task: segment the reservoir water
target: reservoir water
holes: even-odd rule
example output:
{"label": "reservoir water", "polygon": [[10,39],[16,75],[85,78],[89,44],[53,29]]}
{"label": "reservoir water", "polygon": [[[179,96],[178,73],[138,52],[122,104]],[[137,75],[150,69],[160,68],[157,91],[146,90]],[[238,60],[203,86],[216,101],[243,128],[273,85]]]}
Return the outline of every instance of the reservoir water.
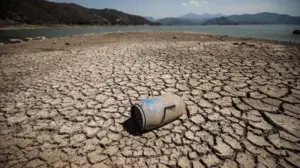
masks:
{"label": "reservoir water", "polygon": [[8,42],[9,39],[14,38],[23,39],[27,37],[31,37],[44,36],[48,38],[61,37],[65,36],[82,34],[91,33],[97,33],[116,32],[120,31],[123,32],[146,31],[181,31],[198,32],[202,32],[222,35],[226,35],[238,37],[245,37],[265,39],[283,41],[300,42],[300,35],[293,35],[292,32],[296,29],[300,27],[296,25],[213,25],[211,26],[119,26],[97,27],[62,27],[48,28],[26,29],[20,29],[0,30],[0,42]]}

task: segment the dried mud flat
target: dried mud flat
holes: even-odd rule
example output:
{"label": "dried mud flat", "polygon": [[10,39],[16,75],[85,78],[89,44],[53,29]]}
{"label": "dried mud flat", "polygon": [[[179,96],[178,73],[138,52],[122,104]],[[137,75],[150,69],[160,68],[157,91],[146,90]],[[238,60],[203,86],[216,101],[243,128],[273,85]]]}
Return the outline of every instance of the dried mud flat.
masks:
{"label": "dried mud flat", "polygon": [[[72,37],[31,42],[1,47],[0,64],[0,127],[0,167],[149,167],[287,167],[300,167],[300,45],[258,40],[245,40],[237,38],[214,36],[204,34],[184,33],[164,33],[140,32],[138,33],[112,34]],[[151,87],[154,95],[160,95],[167,92],[179,95],[186,101],[191,117],[183,116],[178,120],[153,131],[140,135],[132,135],[122,126],[130,117],[129,111],[132,104],[148,96]],[[68,41],[70,45],[64,46]]]}

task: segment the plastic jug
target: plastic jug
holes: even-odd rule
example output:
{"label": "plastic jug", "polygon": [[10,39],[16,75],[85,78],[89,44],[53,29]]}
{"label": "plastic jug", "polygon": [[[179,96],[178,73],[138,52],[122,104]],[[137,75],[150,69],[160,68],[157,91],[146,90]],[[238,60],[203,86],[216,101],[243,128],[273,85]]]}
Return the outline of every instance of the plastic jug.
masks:
{"label": "plastic jug", "polygon": [[132,106],[131,111],[131,116],[132,118],[140,128],[140,131],[149,130],[159,127],[175,120],[181,116],[182,114],[186,113],[186,106],[184,102],[179,96],[172,94],[167,94],[161,96],[155,97],[151,97],[147,99],[143,100]]}

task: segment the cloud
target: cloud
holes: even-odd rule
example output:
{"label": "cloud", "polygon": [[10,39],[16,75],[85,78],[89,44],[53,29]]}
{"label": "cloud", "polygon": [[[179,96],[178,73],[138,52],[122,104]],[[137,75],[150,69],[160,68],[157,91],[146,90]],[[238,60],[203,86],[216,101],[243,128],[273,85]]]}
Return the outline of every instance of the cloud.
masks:
{"label": "cloud", "polygon": [[204,0],[201,2],[204,4],[208,4],[208,1]]}
{"label": "cloud", "polygon": [[274,7],[270,4],[266,3],[262,3],[258,5],[256,4],[252,4],[234,5],[223,7],[223,9],[219,11],[221,12],[231,14],[243,14],[247,13],[252,14],[262,12],[277,12],[275,11],[274,11]]}
{"label": "cloud", "polygon": [[199,2],[196,0],[191,0],[187,3],[189,3],[189,5],[198,6],[200,6],[200,2]]}
{"label": "cloud", "polygon": [[208,1],[206,0],[184,0],[186,1],[182,3],[182,6],[193,6],[198,7],[202,5],[208,4]]}

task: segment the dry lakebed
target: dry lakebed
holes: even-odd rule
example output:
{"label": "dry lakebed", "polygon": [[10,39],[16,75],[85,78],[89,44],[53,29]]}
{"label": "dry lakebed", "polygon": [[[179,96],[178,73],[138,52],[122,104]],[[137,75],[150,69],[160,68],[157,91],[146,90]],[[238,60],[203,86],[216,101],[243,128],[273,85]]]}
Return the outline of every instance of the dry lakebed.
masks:
{"label": "dry lakebed", "polygon": [[[150,167],[156,168],[172,167],[193,168],[212,167],[235,168],[300,167],[300,43],[293,43],[184,32],[132,32],[121,33],[91,34],[43,40],[35,40],[18,44],[8,44],[0,47],[0,167],[85,167],[113,167]],[[132,104],[149,96],[150,89],[157,95],[173,93],[183,98],[190,113],[167,125],[140,135],[131,134],[123,125],[130,117],[130,109]]]}

